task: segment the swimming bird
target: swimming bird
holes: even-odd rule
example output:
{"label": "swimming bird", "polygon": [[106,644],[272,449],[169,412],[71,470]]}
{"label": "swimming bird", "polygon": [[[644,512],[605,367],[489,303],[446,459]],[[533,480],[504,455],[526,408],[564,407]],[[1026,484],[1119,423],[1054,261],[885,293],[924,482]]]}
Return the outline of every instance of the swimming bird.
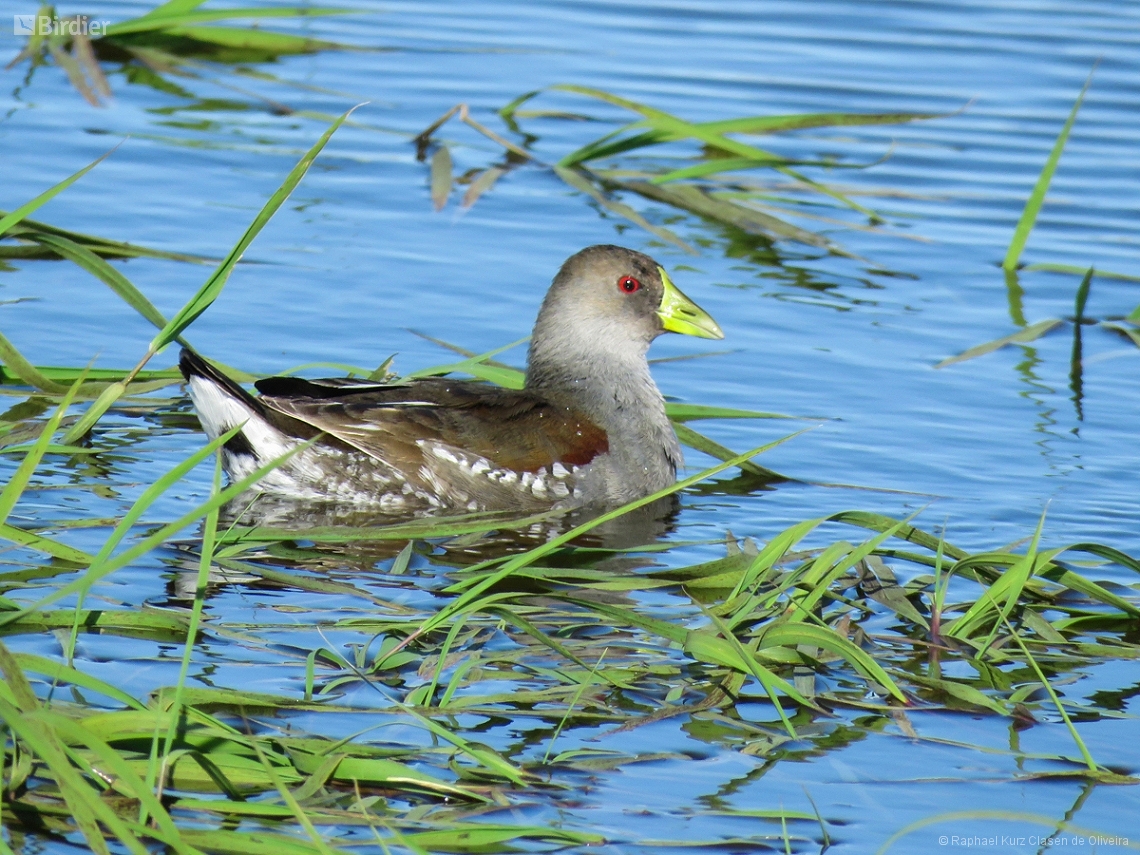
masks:
{"label": "swimming bird", "polygon": [[261,480],[255,489],[289,498],[353,503],[396,514],[439,511],[540,510],[555,507],[616,506],[670,486],[684,458],[645,357],[654,338],[666,331],[713,339],[724,338],[717,323],[678,289],[661,266],[645,254],[609,244],[580,250],[563,264],[544,298],[530,341],[525,386],[519,391],[480,382],[431,377],[384,384],[351,378],[315,380],[276,376],[256,382],[256,397],[191,350],[183,349],[179,363],[203,429],[212,439],[241,424],[242,428],[222,448],[223,465],[231,479],[240,479],[306,441],[315,440]]}

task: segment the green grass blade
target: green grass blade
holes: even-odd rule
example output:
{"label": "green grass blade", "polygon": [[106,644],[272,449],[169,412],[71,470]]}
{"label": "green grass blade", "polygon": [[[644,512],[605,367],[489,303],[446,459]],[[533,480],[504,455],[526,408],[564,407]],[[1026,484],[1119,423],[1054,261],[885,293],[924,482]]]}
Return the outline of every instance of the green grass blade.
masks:
{"label": "green grass blade", "polygon": [[157,353],[174,340],[198,317],[208,308],[221,292],[234,268],[252,242],[297,186],[332,135],[356,108],[352,108],[338,118],[295,166],[283,183],[271,197],[237,243],[200,289],[162,329],[150,344],[150,351]]}
{"label": "green grass blade", "polygon": [[[1121,335],[1129,340],[1138,347],[1140,347],[1140,330],[1133,326],[1129,326],[1108,322],[1101,322],[1100,326]],[[1140,324],[1140,306],[1138,306],[1129,317],[1128,321],[1133,324]]]}
{"label": "green grass blade", "polygon": [[9,342],[7,338],[0,334],[0,359],[4,364],[20,381],[41,391],[53,394],[63,394],[67,391],[68,387],[49,378],[34,366]]}
{"label": "green grass blade", "polygon": [[869,654],[831,628],[802,623],[781,623],[773,625],[761,635],[761,646],[795,646],[803,644],[828,650],[844,659],[867,678],[886,688],[889,693],[903,703],[907,703],[907,698],[882,666]]}
{"label": "green grass blade", "polygon": [[759,134],[769,134],[783,131],[830,127],[899,124],[915,121],[945,118],[953,114],[903,112],[899,113],[822,113],[751,117],[700,123],[700,127],[717,134],[734,133]]}
{"label": "green grass blade", "polygon": [[1003,269],[1010,271],[1016,269],[1022,253],[1044,202],[1049,187],[1081,105],[1090,86],[1095,69],[1094,65],[1059,135],[1027,201],[1017,224],[1006,255],[1002,263]]}
{"label": "green grass blade", "polygon": [[84,565],[88,564],[93,558],[90,554],[29,531],[11,525],[3,522],[0,526],[0,538],[40,551],[52,556],[75,564]]}
{"label": "green grass blade", "polygon": [[555,742],[562,731],[572,712],[579,702],[586,689],[593,684],[598,670],[608,652],[608,648],[603,650],[593,668],[589,670],[587,678],[581,681],[575,694],[567,705],[566,709],[551,737],[541,763],[547,765]]}
{"label": "green grass blade", "polygon": [[1082,280],[1078,288],[1075,299],[1075,324],[1080,325],[1084,317],[1084,313],[1091,286],[1091,282],[1095,274],[1095,267],[1089,267]]}
{"label": "green grass blade", "polygon": [[16,661],[23,670],[44,675],[54,683],[64,682],[102,694],[124,705],[137,710],[145,710],[146,706],[127,693],[99,679],[68,666],[58,660],[44,657],[29,653],[17,652],[13,654]]}
{"label": "green grass blade", "polygon": [[775,158],[767,162],[752,158],[716,158],[698,163],[691,166],[672,170],[649,180],[651,184],[663,184],[676,181],[700,178],[730,172],[742,171],[766,166],[770,167],[790,165],[793,161],[783,158]]}
{"label": "green grass blade", "polygon": [[[96,855],[110,855],[110,849],[99,825],[101,806],[106,813],[110,813],[72,765],[69,756],[55,734],[34,717],[34,713],[16,708],[6,700],[0,698],[0,719],[11,734],[10,738],[19,740],[27,750],[40,758],[46,767],[45,776],[54,779],[71,818],[87,844]],[[130,847],[137,855],[145,855],[146,851],[135,839],[136,847]],[[10,686],[14,676],[5,670],[5,678]]]}
{"label": "green grass blade", "polygon": [[599,99],[642,115],[650,129],[679,139],[688,138],[694,139],[720,150],[735,154],[742,158],[753,159],[764,162],[780,159],[778,155],[717,134],[698,124],[688,122],[661,110],[590,87],[565,84],[552,86],[551,89],[572,92]]}
{"label": "green grass blade", "polygon": [[[1035,271],[1050,272],[1082,276],[1087,272],[1087,268],[1082,266],[1047,263],[1032,263],[1019,268],[1024,272]],[[1140,275],[1127,274],[1097,269],[1095,275],[1096,277],[1122,280],[1127,281],[1140,282]]]}
{"label": "green grass blade", "polygon": [[[35,366],[35,370],[43,377],[64,387],[74,384],[81,374],[89,381],[88,386],[92,386],[98,383],[107,383],[125,379],[129,371],[122,369],[92,369],[61,366]],[[139,372],[136,376],[138,382],[167,381],[168,385],[182,380],[182,374],[175,368]],[[21,378],[13,371],[0,367],[0,384],[11,384],[21,382]]]}
{"label": "green grass blade", "polygon": [[460,372],[467,373],[512,389],[523,389],[526,373],[490,360],[495,356],[530,341],[528,336],[479,354],[475,354],[436,339],[428,339],[468,357],[461,362],[429,367],[406,375],[405,380]]}
{"label": "green grass blade", "polygon": [[315,827],[307,814],[297,801],[293,794],[284,783],[272,764],[267,759],[257,739],[252,739],[248,742],[256,752],[258,759],[261,763],[267,776],[283,800],[289,808],[292,816],[304,830],[313,844],[321,855],[334,855],[334,850],[329,846]]}
{"label": "green grass blade", "polygon": [[[562,84],[551,87],[552,89],[573,92],[596,98],[637,113],[644,117],[644,124],[656,131],[675,139],[692,138],[717,151],[723,151],[741,158],[754,160],[758,166],[768,166],[781,159],[778,155],[711,131],[704,125],[691,123],[663,111],[590,87]],[[775,166],[777,170],[810,188],[829,196],[849,207],[877,221],[878,217],[874,212],[855,202],[839,191],[815,181],[785,166]],[[566,167],[568,158],[558,164]]]}
{"label": "green grass blade", "polygon": [[[827,516],[800,522],[790,527],[771,539],[750,564],[725,602],[730,605],[745,591],[749,589],[795,545],[817,527],[827,521]],[[750,606],[734,609],[739,614],[744,614],[750,611]]]}
{"label": "green grass blade", "polygon": [[149,14],[108,26],[104,37],[111,37],[157,30],[170,30],[213,21],[236,19],[255,19],[275,17],[309,17],[351,13],[358,10],[343,8],[283,7],[279,8],[238,8],[197,11],[190,9],[171,9],[160,15],[158,9]]}
{"label": "green grass blade", "polygon": [[754,653],[744,648],[732,633],[728,632],[723,638],[710,629],[686,631],[683,646],[685,653],[697,661],[724,667],[729,667],[756,678],[766,690],[778,690],[796,702],[808,707],[816,706],[796,690],[794,686],[757,662]]}
{"label": "green grass blade", "polygon": [[132,767],[119,752],[77,723],[60,714],[46,712],[40,713],[47,726],[70,742],[79,742],[91,748],[99,761],[100,768],[115,776],[117,786],[130,792],[133,798],[138,800],[164,835],[164,842],[183,855],[191,855],[197,851],[190,849],[182,839],[177,827],[167,811],[152,792],[140,780]]}
{"label": "green grass blade", "polygon": [[[170,36],[188,39],[238,51],[247,50],[259,54],[308,54],[323,50],[344,49],[341,44],[283,33],[246,27],[184,26],[161,30],[160,37]],[[331,117],[324,113],[301,111],[294,115],[305,116],[322,121],[328,121]]]}
{"label": "green grass blade", "polygon": [[47,422],[33,446],[21,462],[16,471],[0,493],[0,523],[5,523],[13,508],[27,486],[32,474],[41,461],[54,433],[81,385],[77,383],[68,388],[59,406]]}
{"label": "green grass blade", "polygon": [[1014,627],[1009,623],[1007,618],[1003,613],[1001,620],[1020,649],[1057,709],[1079,750],[1090,772],[1095,775],[1101,771],[1075,727],[1063,705],[1049,681],[1037,662]]}
{"label": "green grass blade", "polygon": [[[1042,514],[1026,554],[1001,574],[996,581],[984,590],[983,595],[960,617],[946,624],[942,631],[943,636],[954,638],[968,638],[994,610],[999,614],[992,630],[983,643],[981,649],[985,650],[992,641],[997,629],[1020,600],[1025,588],[1038,566],[1047,564],[1060,550],[1053,550],[1038,556],[1038,546],[1044,522],[1044,514]],[[960,569],[957,564],[953,570]]]}
{"label": "green grass blade", "polygon": [[1047,319],[1030,325],[1015,333],[972,347],[957,355],[946,359],[936,364],[934,368],[941,368],[981,356],[993,352],[1010,344],[1019,343],[1029,343],[1042,337],[1064,323],[1063,319]]}
{"label": "green grass blade", "polygon": [[[38,236],[44,234],[68,239],[89,249],[103,257],[120,257],[124,258],[143,257],[156,258],[202,264],[218,261],[204,256],[159,250],[144,246],[104,238],[59,228],[35,220],[25,219],[9,230],[6,236],[32,242]],[[56,257],[43,251],[42,255],[49,257]],[[5,257],[2,251],[0,257]]]}
{"label": "green grass blade", "polygon": [[0,236],[57,195],[77,181],[105,159],[119,147],[120,143],[82,169],[40,194],[30,201],[11,212],[0,218]]}
{"label": "green grass blade", "polygon": [[115,527],[91,564],[98,566],[106,561],[151,505],[200,463],[209,457],[211,453],[241,431],[241,426],[236,426],[179,463],[163,476],[147,487]]}
{"label": "green grass blade", "polygon": [[703,419],[794,419],[799,417],[769,412],[726,408],[694,404],[673,402],[666,402],[666,415],[674,424]]}
{"label": "green grass blade", "polygon": [[[67,445],[74,444],[87,434],[95,424],[119,398],[125,394],[127,386],[126,382],[116,382],[108,385],[92,403],[76,423],[72,425],[62,438],[62,444]],[[78,388],[77,384],[71,388]]]}
{"label": "green grass blade", "polygon": [[642,122],[635,122],[608,134],[564,156],[557,165],[566,168],[571,168],[590,161],[608,158],[630,151],[656,144],[670,139],[670,135],[656,130],[646,131],[627,137],[620,136],[624,131],[642,127]]}
{"label": "green grass blade", "polygon": [[[214,509],[223,505],[255,485],[259,480],[308,446],[309,442],[296,447],[280,457],[266,464],[244,478],[231,484],[225,489],[172,522],[162,526],[131,547],[101,564],[92,564],[81,578],[55,589],[31,605],[17,611],[0,614],[0,627],[9,624],[73,593],[89,590],[93,584],[109,574],[146,554]],[[205,446],[161,480],[173,478],[174,473],[185,468],[190,461],[200,462],[223,445],[229,434],[223,434]]]}
{"label": "green grass blade", "polygon": [[525,384],[525,373],[514,369],[485,364],[472,360],[444,365],[421,370],[410,374],[409,378],[438,376],[446,374],[459,373],[464,373],[509,389],[521,390]]}
{"label": "green grass blade", "polygon": [[205,0],[167,0],[167,2],[163,3],[154,9],[139,17],[149,18],[169,16],[185,14],[204,4]]}
{"label": "green grass blade", "polygon": [[[746,667],[746,672],[751,674],[763,687],[791,739],[796,740],[798,736],[777,695],[777,690],[784,691],[786,695],[797,702],[809,707],[816,707],[810,700],[797,691],[794,686],[776,675],[768,669],[758,663],[752,651],[746,648],[729,628],[713,613],[698,603],[702,611],[714,624],[734,651],[743,661]],[[686,641],[686,650],[690,650],[690,644]]]}
{"label": "green grass blade", "polygon": [[0,718],[15,736],[21,740],[46,763],[50,775],[54,778],[76,824],[92,850],[101,855],[111,855],[99,823],[110,829],[134,855],[147,855],[146,850],[135,836],[127,830],[119,818],[75,769],[55,730],[43,720],[41,707],[17,662],[4,644],[0,643],[0,669],[19,706],[14,708],[7,700],[0,699]]}
{"label": "green grass blade", "polygon": [[[181,717],[183,705],[182,697],[199,626],[215,549],[219,511],[215,507],[207,514],[202,539],[199,566],[192,608],[178,676],[171,705],[171,718],[161,753],[163,768],[166,768],[166,759],[171,753]],[[221,475],[221,459],[220,454],[216,460],[212,494],[220,493]],[[147,787],[154,790],[154,780],[148,776]]]}
{"label": "green grass blade", "polygon": [[[723,461],[729,460],[737,456],[734,452],[683,424],[674,424],[674,430],[680,442],[690,447]],[[774,471],[758,465],[750,460],[746,460],[738,466],[742,471],[769,481],[786,481],[790,479]]]}

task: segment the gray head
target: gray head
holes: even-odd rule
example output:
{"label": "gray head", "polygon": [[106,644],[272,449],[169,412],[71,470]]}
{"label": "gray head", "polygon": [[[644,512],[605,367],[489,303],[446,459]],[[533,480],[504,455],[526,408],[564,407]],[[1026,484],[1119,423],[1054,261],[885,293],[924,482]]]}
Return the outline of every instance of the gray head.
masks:
{"label": "gray head", "polygon": [[660,264],[645,254],[611,245],[596,245],[570,256],[556,275],[540,309],[530,347],[528,385],[543,385],[544,374],[606,374],[608,366],[625,366],[631,361],[642,360],[652,340],[667,330],[707,338],[723,338],[723,334],[714,320],[676,288]]}

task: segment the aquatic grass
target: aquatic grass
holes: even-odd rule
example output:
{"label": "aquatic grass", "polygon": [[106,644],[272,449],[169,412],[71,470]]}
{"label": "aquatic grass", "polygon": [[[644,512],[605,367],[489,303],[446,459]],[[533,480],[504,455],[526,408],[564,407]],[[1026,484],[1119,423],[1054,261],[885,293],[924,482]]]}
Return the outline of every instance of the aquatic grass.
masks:
{"label": "aquatic grass", "polygon": [[483,593],[515,572],[556,550],[560,546],[603,524],[679,491],[689,486],[745,461],[796,436],[792,434],[736,456],[641,499],[632,501],[617,509],[604,513],[550,539],[540,546],[504,562],[502,567],[463,592],[457,599],[427,621],[411,636],[404,642],[430,631],[456,614],[475,606]]}
{"label": "aquatic grass", "polygon": [[[494,612],[488,609],[487,616],[498,620],[507,612],[513,612],[517,620],[511,622],[518,626],[525,622],[541,630],[523,633],[534,639],[547,654],[577,666],[577,672],[566,666],[551,668],[536,667],[537,662],[528,666],[532,679],[542,674],[545,681],[555,681],[563,686],[557,692],[540,694],[516,691],[501,695],[487,695],[478,691],[482,679],[471,666],[452,671],[445,697],[438,705],[430,709],[419,706],[420,716],[445,715],[450,716],[461,711],[471,713],[498,711],[497,715],[526,715],[525,708],[517,706],[540,701],[546,709],[532,709],[530,713],[549,721],[552,734],[598,721],[597,710],[601,700],[596,691],[636,684],[644,692],[654,685],[661,685],[656,691],[665,692],[665,688],[699,684],[706,668],[713,672],[754,671],[763,668],[773,674],[772,665],[778,669],[790,668],[793,661],[802,665],[813,661],[802,653],[807,642],[812,649],[819,649],[825,638],[805,635],[786,640],[796,642],[788,651],[790,659],[760,666],[758,662],[748,663],[742,659],[742,651],[753,649],[743,637],[735,640],[736,648],[729,644],[724,649],[736,651],[734,656],[716,653],[705,653],[706,640],[694,641],[692,635],[695,630],[681,630],[690,634],[688,642],[680,647],[686,657],[694,655],[702,670],[684,672],[674,660],[677,653],[663,660],[650,648],[622,640],[624,632],[619,628],[631,620],[642,628],[664,633],[678,639],[679,622],[638,615],[636,610],[617,607],[571,595],[557,593],[559,588],[580,586],[582,582],[575,579],[568,569],[552,566],[545,577],[547,585],[553,585],[544,601],[531,599],[536,591],[523,587],[517,594],[499,589]],[[200,815],[204,812],[222,816],[239,817],[243,816],[258,817],[281,828],[300,827],[302,815],[314,830],[330,826],[342,826],[351,820],[340,811],[330,811],[319,803],[308,803],[309,794],[315,794],[325,786],[341,787],[349,785],[344,776],[360,774],[347,764],[347,758],[356,757],[363,761],[371,756],[377,761],[384,759],[367,753],[374,750],[364,745],[328,744],[321,750],[319,741],[310,749],[303,749],[304,739],[296,737],[264,737],[236,732],[230,727],[223,727],[214,715],[207,715],[200,711],[200,705],[211,704],[216,709],[230,709],[239,713],[243,710],[300,708],[295,700],[261,695],[243,691],[219,692],[187,689],[181,693],[182,703],[190,724],[180,728],[173,759],[173,776],[168,783],[183,790],[182,794],[175,796],[167,807],[172,813],[176,807],[181,815]],[[361,816],[359,821],[375,823],[377,828],[397,830],[402,837],[424,845],[456,846],[460,840],[468,841],[466,846],[473,846],[476,839],[483,842],[535,837],[571,842],[571,838],[555,836],[562,833],[552,829],[476,824],[425,831],[403,822],[397,817],[380,815],[372,818]],[[155,723],[168,728],[172,718],[171,693],[163,694],[161,708],[167,717],[156,721],[153,712],[146,712],[147,718],[131,722],[125,717],[139,712],[137,704],[121,712],[99,713],[90,721],[100,738],[125,756],[137,758],[131,762],[145,766],[146,751],[140,752],[129,746],[150,744]],[[438,664],[434,668],[437,679],[441,676],[445,661],[452,658],[452,645],[462,645],[468,655],[482,650],[482,669],[492,668],[486,675],[493,677],[496,662],[513,663],[511,667],[516,668],[531,659],[537,651],[527,647],[517,650],[501,647],[497,650],[482,648],[480,626],[486,626],[486,618],[479,618],[473,609],[456,613],[456,619],[448,628],[447,637],[438,651]],[[910,522],[898,520],[891,521],[874,515],[852,513],[846,516],[836,515],[838,520],[874,530],[890,532],[892,536],[901,536],[907,543],[929,547],[933,552],[932,561],[937,562],[940,555],[952,555],[958,565],[974,558],[985,558],[989,562],[997,563],[999,553],[965,554],[946,542],[944,537],[938,537],[917,528]],[[930,688],[948,685],[959,687],[958,702],[970,703],[973,709],[984,708],[1003,715],[1006,708],[992,702],[976,702],[978,698],[989,700],[993,688],[980,690],[968,684],[934,679],[923,680],[921,674],[911,674],[911,664],[906,657],[887,653],[889,649],[876,644],[865,655],[873,657],[877,663],[890,668],[893,678],[905,681],[913,675],[910,688],[924,696],[928,705],[931,701]],[[729,578],[717,583],[727,601],[735,581],[749,576],[747,571],[761,553],[755,551],[732,553],[737,558],[727,564],[723,561],[708,566],[698,565],[685,571],[682,578],[670,580],[674,587],[683,592],[699,579],[716,579],[727,574]],[[568,620],[572,623],[581,623],[581,615],[597,613],[609,628],[609,637],[596,638],[565,636],[554,645],[543,644],[537,635],[545,635],[552,639],[559,635],[558,626]],[[234,797],[205,802],[195,799],[185,791],[206,790],[218,787],[219,776],[242,793],[262,792],[267,794],[277,792],[281,800],[279,804],[235,801]],[[431,634],[419,633],[420,619],[410,615],[387,619],[392,627],[404,626],[404,632],[418,633],[415,643],[422,646],[418,653],[422,656],[432,649]],[[803,572],[815,572],[818,579],[823,567],[832,567],[840,555],[849,554],[850,547],[845,547],[821,564],[820,557],[827,549],[804,560],[792,557],[792,568],[798,560]],[[578,762],[585,763],[588,769],[592,756],[573,753],[550,759],[548,750],[545,762],[555,768],[575,768]],[[783,556],[795,555],[791,551],[797,541],[785,536],[779,542],[787,545],[780,558],[772,561],[767,557],[763,560],[781,574],[795,573]],[[410,780],[405,784],[424,792],[449,793],[444,780],[433,784],[421,777],[415,782]],[[635,725],[640,714],[635,710],[622,712],[605,704],[602,709],[609,708],[610,719]],[[212,551],[206,543],[201,553],[198,571],[199,586],[194,599],[201,603],[204,591],[201,586],[202,567],[207,566]],[[847,587],[851,578],[859,578],[864,571],[853,565],[846,579],[832,578],[829,584],[838,588]],[[899,562],[898,551],[878,539],[875,550],[895,563]],[[847,704],[856,701],[841,689],[838,694],[828,690],[817,694],[816,701],[830,702],[831,698],[846,698]],[[180,832],[184,840],[194,846],[205,843],[206,838],[197,838],[194,828],[183,828]],[[677,571],[666,570],[629,580],[636,585],[639,578],[648,584],[669,574],[677,575]],[[337,656],[320,660],[326,665],[355,670],[354,666]],[[292,804],[282,796],[280,788],[287,780],[292,782],[289,786],[298,788]],[[664,709],[674,715],[699,715],[700,704],[690,708]],[[327,703],[307,706],[315,710],[323,710],[322,715],[335,715],[338,707]],[[820,604],[831,602],[842,611],[849,608],[842,599],[829,598],[815,600]],[[454,739],[459,736],[449,727],[432,731],[442,738],[448,736]],[[723,640],[736,637],[735,631],[724,634],[729,624],[721,622],[718,628]],[[414,657],[396,670],[404,675],[417,664]],[[560,545],[559,550],[573,554],[579,550],[571,541]],[[758,584],[780,587],[781,579],[757,579]],[[1071,605],[1040,603],[1040,609],[1075,608]],[[794,586],[784,585],[783,589],[789,597],[802,596]],[[732,704],[727,695],[720,695],[720,701],[714,700],[715,695],[708,695],[713,704]],[[393,775],[412,778],[409,770],[396,766]],[[590,658],[594,665],[583,665],[584,655],[590,647],[595,648]],[[234,844],[225,837],[211,838],[213,845]],[[815,704],[805,699],[795,701],[804,709],[811,710]],[[784,821],[804,821],[805,817],[791,812]],[[37,810],[43,811],[45,793],[41,785],[38,791],[42,793]],[[558,646],[575,652],[572,658],[559,653]],[[515,786],[532,786],[525,777],[515,781]],[[1034,601],[1026,601],[1019,609],[1039,607]],[[836,615],[825,612],[822,616],[826,622],[833,622]],[[618,578],[599,570],[598,579]],[[718,608],[715,603],[710,606],[696,606],[695,611]],[[543,759],[536,754],[529,762],[542,765]],[[816,632],[821,627],[804,625],[806,632]],[[793,731],[802,739],[812,737],[802,734],[798,725]],[[789,697],[795,697],[795,690],[789,682],[787,692]],[[895,642],[905,642],[908,636],[904,633],[896,637]],[[467,622],[473,632],[463,631],[463,622]],[[701,634],[698,638],[712,640],[711,634]],[[232,746],[224,751],[218,751],[222,743]],[[238,757],[225,753],[239,748]],[[1004,661],[1009,668],[1008,651],[1004,651]],[[360,626],[361,631],[371,634],[374,630]],[[579,836],[572,842],[581,843],[587,839]],[[412,711],[397,707],[404,716]],[[40,814],[46,823],[57,822]],[[761,628],[773,625],[769,622],[756,625]],[[549,747],[549,742],[544,742],[539,752]],[[611,652],[602,656],[602,645]],[[281,838],[290,841],[295,845],[298,838]],[[1027,664],[1028,650],[1024,650],[1023,659]],[[294,746],[282,753],[281,746]],[[206,625],[205,632],[218,631]],[[913,593],[920,594],[924,588],[916,588]],[[450,792],[457,794],[463,790],[453,788]],[[80,727],[88,719],[80,717]],[[455,851],[468,851],[464,845]],[[963,609],[962,605],[954,605],[952,609]],[[375,781],[378,770],[370,774]],[[784,682],[776,676],[777,686]],[[743,621],[738,626],[742,627],[750,625]],[[969,568],[963,567],[961,573],[967,573]],[[779,817],[779,812],[771,812],[772,816]],[[741,587],[741,593],[747,592],[747,587]],[[393,650],[393,645],[387,645],[387,651]],[[946,651],[948,656],[954,655],[952,651]],[[591,700],[582,706],[588,696]],[[188,645],[192,636],[187,636]],[[257,739],[255,744],[248,741]]]}
{"label": "aquatic grass", "polygon": [[1005,271],[1015,271],[1018,267],[1021,255],[1032,231],[1044,202],[1051,181],[1056,170],[1081,106],[1091,84],[1096,68],[1095,63],[1060,132],[1024,207],[1011,239],[1002,267]]}
{"label": "aquatic grass", "polygon": [[[213,561],[218,523],[218,509],[214,508],[207,513],[201,541],[199,567],[178,676],[170,706],[170,721],[160,753],[157,738],[151,753],[152,761],[148,768],[146,782],[149,790],[162,792],[167,777],[171,755],[177,734],[182,712],[182,699],[194,644],[198,636],[210,568]],[[216,496],[221,487],[221,459],[219,455],[215,461],[215,470],[212,491]],[[145,823],[145,813],[139,819]]]}
{"label": "aquatic grass", "polygon": [[145,14],[100,28],[98,33],[89,33],[90,17],[81,14],[60,18],[52,5],[41,5],[36,17],[63,21],[67,26],[61,32],[41,33],[38,27],[8,66],[9,70],[27,60],[32,71],[50,60],[63,70],[78,93],[92,106],[100,107],[113,95],[101,62],[117,62],[128,81],[142,81],[161,91],[185,92],[165,75],[186,79],[197,77],[201,59],[215,64],[263,63],[284,56],[350,48],[338,43],[264,29],[257,23],[245,26],[212,26],[214,22],[308,17],[344,14],[360,11],[348,8],[310,6],[201,9],[206,0],[168,0]]}
{"label": "aquatic grass", "polygon": [[99,773],[88,765],[86,772],[109,782],[108,772],[118,777],[118,786],[147,806],[170,846],[180,853],[188,853],[172,820],[153,795],[145,788],[119,755],[94,734],[86,731],[69,720],[43,707],[32,690],[17,662],[4,645],[0,642],[0,668],[11,691],[12,701],[0,697],[0,716],[10,730],[24,740],[29,749],[45,761],[80,831],[93,851],[110,855],[107,841],[100,826],[104,826],[131,851],[142,854],[147,851],[132,829],[128,828],[117,813],[105,804],[95,789],[91,788],[72,765],[72,746],[77,742],[87,745],[108,773]]}
{"label": "aquatic grass", "polygon": [[[671,229],[652,222],[620,198],[628,192],[770,240],[792,240],[839,256],[848,254],[825,236],[791,223],[786,217],[814,217],[792,195],[774,196],[770,188],[744,176],[757,170],[773,170],[794,183],[794,193],[823,196],[839,209],[858,214],[874,227],[883,218],[834,185],[811,178],[800,167],[861,168],[861,164],[787,158],[738,140],[737,135],[764,135],[809,129],[892,124],[944,117],[926,113],[832,113],[745,117],[709,122],[690,122],[656,108],[592,87],[564,84],[523,94],[498,111],[509,132],[526,137],[519,146],[472,118],[466,104],[455,106],[416,136],[417,158],[430,161],[431,198],[437,211],[445,206],[455,186],[450,142],[438,140],[437,134],[453,116],[504,149],[503,161],[481,169],[470,178],[461,204],[468,208],[512,170],[526,164],[549,170],[571,188],[588,196],[600,207],[630,221],[664,241],[693,254],[695,250]],[[582,118],[565,112],[524,110],[521,106],[545,92],[565,93],[600,101],[641,117],[563,156],[551,164],[542,162],[529,147],[538,137],[520,131],[518,120],[540,118]],[[698,154],[688,156],[689,165],[677,166],[678,157],[670,145],[684,142],[698,146]],[[639,153],[635,167],[620,159],[634,152]]]}
{"label": "aquatic grass", "polygon": [[1015,642],[1050,698],[1070,733],[1088,769],[1088,774],[1096,778],[1102,777],[1106,780],[1126,779],[1132,782],[1125,776],[1119,776],[1100,767],[1093,758],[1053,687],[1017,631],[1009,622],[1006,614],[1002,614],[999,618],[1009,633],[1009,637]]}
{"label": "aquatic grass", "polygon": [[89,164],[35,197],[15,210],[0,216],[0,238],[38,209],[81,178],[112,154],[120,146],[116,146]]}
{"label": "aquatic grass", "polygon": [[[0,627],[24,620],[49,605],[73,593],[85,594],[93,584],[114,571],[140,558],[213,510],[245,492],[267,474],[307,447],[307,444],[300,444],[283,456],[263,465],[249,475],[231,484],[173,522],[165,524],[131,547],[116,555],[112,554],[115,547],[128,529],[130,520],[139,516],[159,497],[197,465],[215,453],[240,428],[236,428],[211,441],[160,479],[137,500],[131,511],[113,534],[99,555],[95,556],[80,578],[55,589],[32,604],[0,614]],[[78,625],[80,611],[73,611]]]}
{"label": "aquatic grass", "polygon": [[[1078,421],[1083,420],[1082,398],[1083,394],[1082,332],[1083,326],[1095,326],[1140,346],[1140,304],[1124,318],[1095,319],[1086,317],[1085,308],[1094,277],[1127,281],[1140,281],[1140,277],[1088,267],[1042,263],[1021,265],[1021,257],[1045,201],[1047,193],[1081,106],[1091,85],[1096,68],[1094,64],[1046,160],[1014,230],[1006,255],[1001,264],[1013,323],[1020,328],[1012,333],[971,347],[936,364],[934,368],[942,368],[991,353],[1010,345],[1027,345],[1067,325],[1072,326],[1073,342],[1070,360],[1070,385]],[[1030,323],[1026,320],[1022,306],[1024,293],[1018,274],[1028,271],[1040,271],[1081,276],[1074,298],[1074,315],[1068,318],[1048,318]]]}
{"label": "aquatic grass", "polygon": [[[167,251],[67,230],[29,219],[24,214],[18,223],[0,233],[0,253],[0,262],[6,260],[59,260],[71,257],[62,253],[69,251],[77,257],[81,254],[72,247],[88,251],[103,259],[125,259],[143,257],[203,264],[217,260],[192,254]],[[0,216],[11,216],[1,211]]]}

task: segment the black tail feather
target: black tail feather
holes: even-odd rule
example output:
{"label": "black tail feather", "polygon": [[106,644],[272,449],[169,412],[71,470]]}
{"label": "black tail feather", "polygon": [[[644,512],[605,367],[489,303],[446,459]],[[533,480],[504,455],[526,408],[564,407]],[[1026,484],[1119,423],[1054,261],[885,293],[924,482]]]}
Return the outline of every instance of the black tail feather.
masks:
{"label": "black tail feather", "polygon": [[235,398],[249,406],[255,413],[264,414],[264,409],[259,401],[236,382],[189,348],[183,348],[180,355],[179,368],[184,377],[188,382],[193,376],[201,377],[219,386]]}

